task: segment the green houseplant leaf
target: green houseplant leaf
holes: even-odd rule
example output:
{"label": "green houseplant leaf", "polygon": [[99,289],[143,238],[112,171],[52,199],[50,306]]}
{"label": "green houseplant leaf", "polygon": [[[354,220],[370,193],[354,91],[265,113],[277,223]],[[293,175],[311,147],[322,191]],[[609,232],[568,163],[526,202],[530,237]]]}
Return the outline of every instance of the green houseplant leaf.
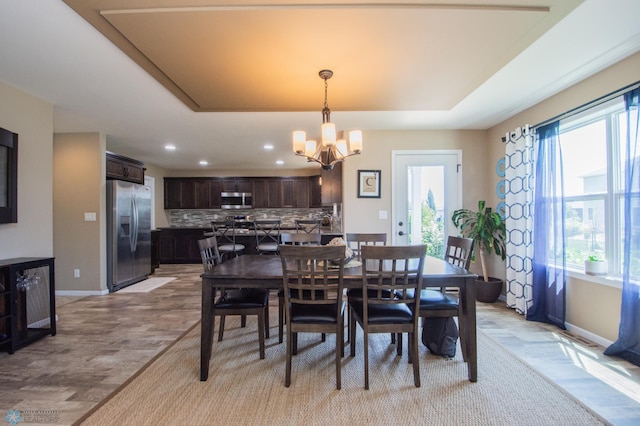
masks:
{"label": "green houseplant leaf", "polygon": [[479,200],[477,211],[466,209],[460,209],[455,211],[452,215],[452,220],[455,227],[459,229],[462,236],[473,239],[475,248],[473,258],[475,261],[475,253],[479,251],[484,281],[488,281],[488,275],[486,269],[485,254],[490,255],[494,253],[500,256],[502,260],[506,260],[506,245],[505,241],[506,231],[505,223],[497,212],[493,212],[491,208],[487,207],[484,200]]}

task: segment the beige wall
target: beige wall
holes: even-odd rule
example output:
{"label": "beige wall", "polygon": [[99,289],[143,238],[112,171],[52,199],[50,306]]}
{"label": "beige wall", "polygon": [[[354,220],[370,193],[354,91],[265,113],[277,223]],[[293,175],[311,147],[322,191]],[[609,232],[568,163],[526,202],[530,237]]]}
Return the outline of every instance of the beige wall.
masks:
{"label": "beige wall", "polygon": [[[486,132],[479,130],[431,130],[429,131],[368,131],[363,133],[365,144],[363,154],[346,159],[343,166],[343,221],[345,232],[386,232],[391,238],[392,226],[392,200],[391,193],[392,175],[392,162],[391,153],[395,150],[462,150],[463,207],[474,208],[478,200],[486,197],[489,175],[495,170],[491,163],[486,168],[487,149]],[[381,199],[367,199],[357,198],[357,170],[381,170]],[[379,219],[378,212],[386,209],[388,219]]]}
{"label": "beige wall", "polygon": [[[102,292],[106,291],[106,246],[105,187],[105,137],[97,133],[54,134],[54,195],[53,199],[54,249],[56,256],[56,282],[57,290],[72,291]],[[96,213],[96,221],[85,221],[85,213]],[[80,277],[74,278],[74,269],[80,269]]]}
{"label": "beige wall", "polygon": [[[640,77],[640,52],[632,56],[547,100],[538,104],[495,126],[488,131],[488,138],[489,163],[494,165],[500,156],[504,156],[504,145],[500,139],[508,132],[526,124],[535,125],[638,81]],[[611,341],[617,340],[620,315],[621,289],[597,284],[576,278],[568,278],[567,291],[567,322],[573,326]],[[490,177],[490,185],[487,189],[495,204],[498,200],[493,189],[499,181],[494,172]]]}
{"label": "beige wall", "polygon": [[50,257],[54,255],[53,244],[52,204],[52,165],[53,105],[30,96],[9,86],[0,83],[0,127],[19,134],[18,149],[18,222],[11,224],[0,224],[0,260],[19,257]]}

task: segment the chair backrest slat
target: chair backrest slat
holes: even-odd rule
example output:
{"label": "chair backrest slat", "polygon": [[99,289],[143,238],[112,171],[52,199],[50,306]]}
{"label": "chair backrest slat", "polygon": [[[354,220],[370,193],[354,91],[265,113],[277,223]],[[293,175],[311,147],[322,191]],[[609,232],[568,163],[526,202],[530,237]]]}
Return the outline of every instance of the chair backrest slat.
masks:
{"label": "chair backrest slat", "polygon": [[361,250],[363,246],[368,245],[381,245],[385,246],[387,242],[387,233],[347,233],[346,238],[347,246],[352,250],[354,254],[357,258],[361,258]]}
{"label": "chair backrest slat", "polygon": [[295,245],[320,245],[321,241],[321,234],[317,233],[308,234],[304,233],[284,233],[284,232],[280,235],[282,244]]}
{"label": "chair backrest slat", "polygon": [[453,236],[448,236],[447,245],[445,253],[445,260],[454,265],[468,270],[471,262],[474,244],[474,240],[470,238],[457,237]]}
{"label": "chair backrest slat", "polygon": [[367,311],[367,304],[395,304],[406,303],[414,309],[419,310],[419,296],[422,285],[422,277],[426,252],[426,245],[416,245],[412,246],[362,246],[363,301],[365,316]]}
{"label": "chair backrest slat", "polygon": [[343,288],[344,261],[345,257],[344,247],[339,246],[305,246],[281,245],[280,252],[283,274],[283,285],[285,296],[285,304],[334,304],[337,299],[342,300]]}
{"label": "chair backrest slat", "polygon": [[203,265],[205,272],[209,271],[222,262],[220,254],[218,248],[216,236],[212,236],[204,239],[198,240],[198,243],[201,255]]}

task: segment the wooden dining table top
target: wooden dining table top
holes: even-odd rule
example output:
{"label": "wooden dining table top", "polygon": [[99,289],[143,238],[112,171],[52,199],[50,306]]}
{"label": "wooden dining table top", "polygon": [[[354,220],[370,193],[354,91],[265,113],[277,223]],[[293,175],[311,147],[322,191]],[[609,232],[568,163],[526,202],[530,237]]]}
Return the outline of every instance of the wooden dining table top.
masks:
{"label": "wooden dining table top", "polygon": [[[282,288],[282,264],[279,256],[269,255],[243,255],[231,259],[217,266],[213,270],[202,273],[201,277],[206,280],[214,280],[220,284],[224,284],[228,280],[235,282],[240,279],[248,281],[243,287],[257,286],[265,288],[267,282],[277,288]],[[437,280],[437,287],[441,287],[444,280],[452,283],[445,286],[456,287],[461,287],[461,279],[475,279],[477,275],[459,267],[453,265],[441,259],[426,256],[423,271],[423,286],[428,288],[433,280]],[[361,287],[362,283],[362,264],[356,260],[345,264],[344,273],[345,288]],[[250,281],[261,281],[251,285]]]}

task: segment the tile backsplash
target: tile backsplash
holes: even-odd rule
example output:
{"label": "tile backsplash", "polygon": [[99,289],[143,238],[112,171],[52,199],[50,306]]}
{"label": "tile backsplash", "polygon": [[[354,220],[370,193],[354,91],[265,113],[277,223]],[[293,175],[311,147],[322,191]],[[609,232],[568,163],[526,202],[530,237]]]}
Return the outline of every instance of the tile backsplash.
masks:
{"label": "tile backsplash", "polygon": [[210,227],[211,221],[223,219],[227,216],[235,216],[239,215],[252,216],[257,219],[264,218],[281,218],[283,227],[294,227],[296,219],[322,218],[328,215],[330,216],[336,213],[331,226],[323,229],[329,228],[333,232],[341,232],[341,214],[340,207],[338,204],[336,208],[330,206],[319,208],[309,208],[295,209],[291,208],[281,209],[262,209],[258,208],[245,210],[241,209],[233,210],[209,209],[198,210],[192,209],[182,210],[178,209],[172,210],[165,210],[170,227]]}

